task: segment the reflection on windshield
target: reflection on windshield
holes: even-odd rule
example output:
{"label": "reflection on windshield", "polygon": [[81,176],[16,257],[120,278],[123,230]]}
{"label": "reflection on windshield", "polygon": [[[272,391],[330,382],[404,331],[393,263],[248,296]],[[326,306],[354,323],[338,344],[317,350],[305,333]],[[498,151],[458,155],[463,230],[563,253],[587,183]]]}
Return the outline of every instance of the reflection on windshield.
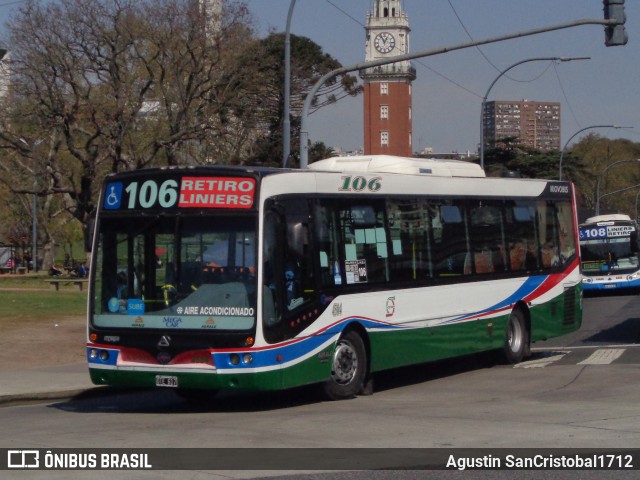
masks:
{"label": "reflection on windshield", "polygon": [[255,274],[256,237],[254,217],[246,216],[241,218],[183,217],[157,217],[150,220],[130,219],[103,219],[100,229],[99,253],[97,257],[94,325],[106,327],[135,328],[225,329],[241,330],[253,328],[255,321],[255,307],[256,297]]}
{"label": "reflection on windshield", "polygon": [[638,269],[638,257],[631,247],[631,242],[629,237],[624,238],[619,238],[603,240],[588,240],[581,243],[582,266],[584,274],[615,273],[624,273],[634,271]]}

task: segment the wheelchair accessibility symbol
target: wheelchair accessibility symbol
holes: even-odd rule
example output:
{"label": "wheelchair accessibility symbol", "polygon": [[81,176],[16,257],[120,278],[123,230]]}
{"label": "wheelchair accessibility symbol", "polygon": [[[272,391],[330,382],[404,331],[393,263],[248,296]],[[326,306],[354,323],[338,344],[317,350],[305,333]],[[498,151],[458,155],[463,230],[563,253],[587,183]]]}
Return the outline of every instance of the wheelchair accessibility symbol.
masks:
{"label": "wheelchair accessibility symbol", "polygon": [[122,198],[123,184],[120,182],[115,182],[107,185],[105,194],[105,198],[103,204],[104,209],[112,210],[119,209],[121,205]]}

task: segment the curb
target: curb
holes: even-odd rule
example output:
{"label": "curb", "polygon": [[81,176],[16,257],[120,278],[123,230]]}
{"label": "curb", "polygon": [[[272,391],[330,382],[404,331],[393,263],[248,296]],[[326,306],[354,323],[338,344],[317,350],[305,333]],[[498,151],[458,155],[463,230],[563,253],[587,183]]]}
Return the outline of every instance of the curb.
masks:
{"label": "curb", "polygon": [[0,395],[0,408],[14,404],[69,399],[76,397],[87,398],[115,393],[115,390],[106,386],[96,386],[87,388],[56,391],[24,393]]}

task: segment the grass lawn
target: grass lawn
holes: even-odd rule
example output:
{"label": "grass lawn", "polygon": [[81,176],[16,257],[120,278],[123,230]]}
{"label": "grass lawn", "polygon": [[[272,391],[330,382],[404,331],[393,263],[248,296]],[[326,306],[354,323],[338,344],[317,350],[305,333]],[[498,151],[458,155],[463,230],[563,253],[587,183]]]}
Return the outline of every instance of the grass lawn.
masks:
{"label": "grass lawn", "polygon": [[71,286],[68,288],[61,286],[59,291],[48,290],[49,286],[45,281],[50,277],[45,274],[11,276],[7,275],[0,275],[0,321],[0,331],[4,324],[11,323],[15,320],[20,321],[25,321],[84,316],[86,312],[87,290],[81,292]]}

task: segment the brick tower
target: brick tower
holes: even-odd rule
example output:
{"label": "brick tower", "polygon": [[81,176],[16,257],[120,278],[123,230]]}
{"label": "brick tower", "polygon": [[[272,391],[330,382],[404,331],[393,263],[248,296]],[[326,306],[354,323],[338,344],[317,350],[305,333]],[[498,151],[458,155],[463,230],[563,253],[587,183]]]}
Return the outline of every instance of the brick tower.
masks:
{"label": "brick tower", "polygon": [[[385,154],[412,157],[412,116],[411,83],[416,77],[416,73],[410,61],[405,61],[362,70],[360,75],[364,82],[364,154]],[[402,9],[401,0],[372,0],[372,11],[368,12],[366,28],[366,62],[388,57],[392,57],[409,53],[409,31],[408,18]]]}

